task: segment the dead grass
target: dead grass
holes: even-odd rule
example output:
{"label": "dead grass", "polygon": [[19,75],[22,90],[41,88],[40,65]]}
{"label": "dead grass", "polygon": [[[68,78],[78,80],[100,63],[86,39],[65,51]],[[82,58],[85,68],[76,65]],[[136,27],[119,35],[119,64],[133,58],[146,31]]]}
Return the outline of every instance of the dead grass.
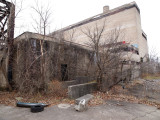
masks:
{"label": "dead grass", "polygon": [[[9,92],[4,92],[6,91],[0,92],[0,104],[3,104],[12,106],[16,106],[17,98],[21,98],[20,102],[35,103],[43,103],[50,104],[50,106],[56,105],[62,103],[73,104],[76,102],[73,100],[71,100],[67,98],[67,91],[61,88],[60,86],[62,85],[60,82],[56,81],[52,81],[49,89],[50,89],[50,92],[46,94],[41,94],[39,93],[35,95],[29,95],[17,93],[17,91]],[[112,88],[111,90],[104,93],[105,92],[98,92],[98,91],[93,93],[94,97],[89,103],[89,106],[101,105],[106,103],[107,100],[127,101],[128,102],[134,103],[143,104],[154,106],[158,108],[160,108],[160,104],[155,102],[152,102],[146,99],[147,98],[140,99],[133,96],[129,95],[126,94],[126,89],[123,89],[121,85],[117,85],[113,87]],[[142,82],[137,80],[134,84],[142,84]]]}
{"label": "dead grass", "polygon": [[49,83],[48,88],[48,92],[49,90],[48,94],[50,94],[60,97],[66,97],[67,95],[67,89],[64,89],[62,84],[63,83],[57,80],[53,80]]}
{"label": "dead grass", "polygon": [[20,102],[35,103],[42,103],[49,104],[51,106],[56,105],[62,103],[74,104],[74,100],[71,100],[65,97],[61,96],[57,96],[49,94],[43,95],[39,94],[35,95],[24,95],[23,93],[23,95],[16,92],[17,91],[10,92],[6,92],[2,91],[4,92],[0,92],[0,104],[3,104],[11,106],[16,106],[17,101],[18,102],[17,98],[21,98]]}
{"label": "dead grass", "polygon": [[[18,97],[22,98],[21,101],[21,102],[34,103],[42,103],[49,104],[51,106],[56,105],[62,103],[73,104],[76,102],[73,100],[71,100],[66,97],[51,96],[45,95],[40,95],[32,96],[20,95],[16,91],[12,92],[0,92],[0,104],[3,104],[11,106],[16,106],[16,102],[19,101],[15,99]],[[93,106],[105,104],[107,100],[128,101],[127,102],[142,104],[144,104],[157,107],[158,108],[160,108],[160,104],[158,103],[153,102],[149,101],[146,99],[139,99],[133,96],[126,95],[122,94],[114,94],[113,89],[105,93],[101,92],[97,92],[93,93],[94,97],[89,103],[89,106]],[[116,90],[118,88],[117,86]]]}
{"label": "dead grass", "polygon": [[[103,92],[97,92],[93,93],[94,97],[89,103],[90,106],[93,106],[102,104],[106,103],[107,100],[125,101],[128,102],[142,104],[144,104],[157,107],[158,108],[160,108],[160,103],[158,103],[150,101],[149,100],[145,98],[141,98],[141,99],[131,95],[127,95],[126,93],[126,89],[123,89],[122,86],[118,85],[115,86],[109,91],[105,93]],[[140,84],[138,81],[136,84]]]}
{"label": "dead grass", "polygon": [[[143,98],[138,98],[134,96],[130,95],[128,95],[126,94],[126,90],[119,86],[117,88],[117,85],[111,89],[107,94],[106,98],[104,99],[108,99],[106,100],[111,99],[112,99],[120,101],[126,101],[134,103],[143,104],[144,104],[157,107],[157,108],[160,107],[160,103],[153,102],[148,100],[149,99]],[[117,94],[114,92],[112,91],[118,91]],[[140,84],[142,83],[136,82],[139,84]]]}
{"label": "dead grass", "polygon": [[158,74],[143,74],[142,77],[144,79],[151,80],[156,79],[160,79],[160,73],[156,73]]}
{"label": "dead grass", "polygon": [[[56,105],[61,103],[74,104],[75,101],[64,97],[60,97],[39,95],[35,96],[21,96],[15,91],[13,92],[0,92],[1,97],[0,100],[0,104],[3,104],[11,106],[16,106],[16,102],[17,102],[16,98],[19,97],[23,98],[22,99],[21,102],[34,103],[34,102],[38,103],[42,103],[49,104],[51,106]],[[158,108],[160,108],[160,104],[158,103],[153,102],[149,101],[146,99],[139,99],[133,96],[126,95],[122,94],[113,94],[112,90],[110,91],[105,93],[101,92],[97,92],[93,93],[94,97],[89,103],[89,106],[93,106],[105,104],[107,100],[114,100],[121,101],[125,101],[133,103],[144,104],[157,107]]]}
{"label": "dead grass", "polygon": [[3,104],[12,106],[16,106],[16,102],[18,102],[17,98],[21,100],[18,101],[22,102],[33,103],[43,103],[48,104],[52,106],[52,105],[56,105],[60,103],[65,103],[74,104],[74,100],[71,100],[67,98],[67,90],[62,88],[62,86],[61,82],[57,81],[58,80],[54,80],[49,83],[48,91],[50,91],[45,94],[41,93],[34,94],[34,95],[18,93],[17,91],[9,92],[4,91],[0,91],[0,104]]}

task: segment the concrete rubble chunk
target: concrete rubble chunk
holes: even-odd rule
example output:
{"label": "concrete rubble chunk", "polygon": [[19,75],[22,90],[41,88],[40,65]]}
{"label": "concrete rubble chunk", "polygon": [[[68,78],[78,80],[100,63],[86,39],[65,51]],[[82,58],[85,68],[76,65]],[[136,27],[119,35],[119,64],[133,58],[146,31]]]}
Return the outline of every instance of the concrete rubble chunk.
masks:
{"label": "concrete rubble chunk", "polygon": [[87,105],[88,103],[94,96],[90,94],[88,94],[83,96],[79,98],[78,97],[75,101],[76,106],[77,105],[81,102],[80,101],[84,99]]}
{"label": "concrete rubble chunk", "polygon": [[82,99],[77,106],[76,104],[75,106],[75,110],[79,112],[82,112],[87,110],[88,108],[88,106],[85,99]]}

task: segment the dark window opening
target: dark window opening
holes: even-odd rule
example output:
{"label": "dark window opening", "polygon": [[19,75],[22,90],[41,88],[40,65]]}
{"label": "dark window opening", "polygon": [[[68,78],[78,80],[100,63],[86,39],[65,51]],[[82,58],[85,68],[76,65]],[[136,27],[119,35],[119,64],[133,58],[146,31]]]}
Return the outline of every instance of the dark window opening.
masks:
{"label": "dark window opening", "polygon": [[48,41],[44,41],[44,46],[45,50],[48,50],[49,46],[50,45],[46,42]]}
{"label": "dark window opening", "polygon": [[128,62],[125,60],[121,62],[123,63],[121,64],[126,64]]}

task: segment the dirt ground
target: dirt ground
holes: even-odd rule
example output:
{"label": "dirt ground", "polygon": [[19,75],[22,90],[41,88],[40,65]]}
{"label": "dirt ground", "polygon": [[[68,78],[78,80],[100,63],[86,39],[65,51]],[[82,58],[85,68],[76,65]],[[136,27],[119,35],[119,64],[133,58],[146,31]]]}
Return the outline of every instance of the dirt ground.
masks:
{"label": "dirt ground", "polygon": [[[113,120],[111,119],[118,120],[155,120],[159,120],[160,116],[160,79],[154,79],[150,80],[142,79],[139,79],[125,83],[120,83],[116,85],[110,90],[106,92],[97,92],[93,93],[94,97],[89,103],[89,109],[84,112],[76,112],[74,109],[74,100],[68,99],[65,95],[61,96],[58,96],[52,93],[44,95],[40,94],[34,95],[29,95],[17,93],[16,91],[10,92],[0,91],[0,120],[36,120],[34,119],[41,120],[51,120],[53,119],[60,120],[64,119],[69,120],[82,120],[80,119],[86,120],[90,119],[95,120],[99,119],[100,120],[108,119]],[[30,102],[43,103],[50,104],[50,106],[46,108],[43,112],[34,114],[30,112],[30,108],[20,108],[16,107],[16,101],[26,102]],[[62,103],[69,104],[71,107],[64,109],[59,108],[57,105]]]}
{"label": "dirt ground", "polygon": [[[160,79],[149,80],[141,79],[136,79],[138,80],[131,81],[127,83],[124,84],[120,83],[112,88],[112,89],[104,93],[105,92],[97,92],[93,93],[94,97],[89,103],[89,106],[93,106],[100,105],[104,103],[108,100],[127,101],[127,102],[144,104],[154,106],[158,108],[160,108]],[[0,104],[2,104],[12,106],[16,106],[16,102],[19,101],[24,102],[45,103],[50,105],[51,106],[56,105],[61,103],[74,104],[74,100],[71,100],[69,99],[65,96],[56,96],[56,95],[51,93],[46,95],[36,94],[38,95],[23,95],[15,91],[11,92],[7,92],[1,91],[0,94]],[[124,85],[124,90],[123,88]]]}
{"label": "dirt ground", "polygon": [[160,79],[154,79],[150,80],[144,79],[139,79],[132,81],[128,83],[123,87],[125,87],[123,91],[117,91],[117,94],[123,93],[122,94],[134,96],[138,99],[143,99],[147,100],[151,102],[156,102],[154,103],[160,104]]}

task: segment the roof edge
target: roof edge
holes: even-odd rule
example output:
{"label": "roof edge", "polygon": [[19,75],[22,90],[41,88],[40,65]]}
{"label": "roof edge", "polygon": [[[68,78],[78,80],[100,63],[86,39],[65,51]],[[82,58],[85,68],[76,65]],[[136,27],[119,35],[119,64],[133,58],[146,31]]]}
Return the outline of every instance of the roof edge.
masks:
{"label": "roof edge", "polygon": [[101,13],[92,17],[86,19],[76,23],[63,28],[53,32],[50,34],[48,35],[51,35],[55,33],[56,32],[63,32],[67,30],[72,29],[74,28],[88,23],[102,18],[105,17],[112,15],[125,10],[128,9],[135,7],[140,15],[140,10],[138,6],[134,0],[133,2],[126,4],[123,5],[116,8],[110,10],[106,13]]}
{"label": "roof edge", "polygon": [[14,39],[14,44],[15,44],[20,41],[24,40],[35,39],[43,40],[52,42],[59,43],[71,44],[82,48],[87,50],[91,50],[90,46],[80,44],[65,40],[61,41],[59,41],[55,38],[50,36],[45,35],[45,36],[41,34],[37,33],[29,32],[27,31],[23,33]]}

